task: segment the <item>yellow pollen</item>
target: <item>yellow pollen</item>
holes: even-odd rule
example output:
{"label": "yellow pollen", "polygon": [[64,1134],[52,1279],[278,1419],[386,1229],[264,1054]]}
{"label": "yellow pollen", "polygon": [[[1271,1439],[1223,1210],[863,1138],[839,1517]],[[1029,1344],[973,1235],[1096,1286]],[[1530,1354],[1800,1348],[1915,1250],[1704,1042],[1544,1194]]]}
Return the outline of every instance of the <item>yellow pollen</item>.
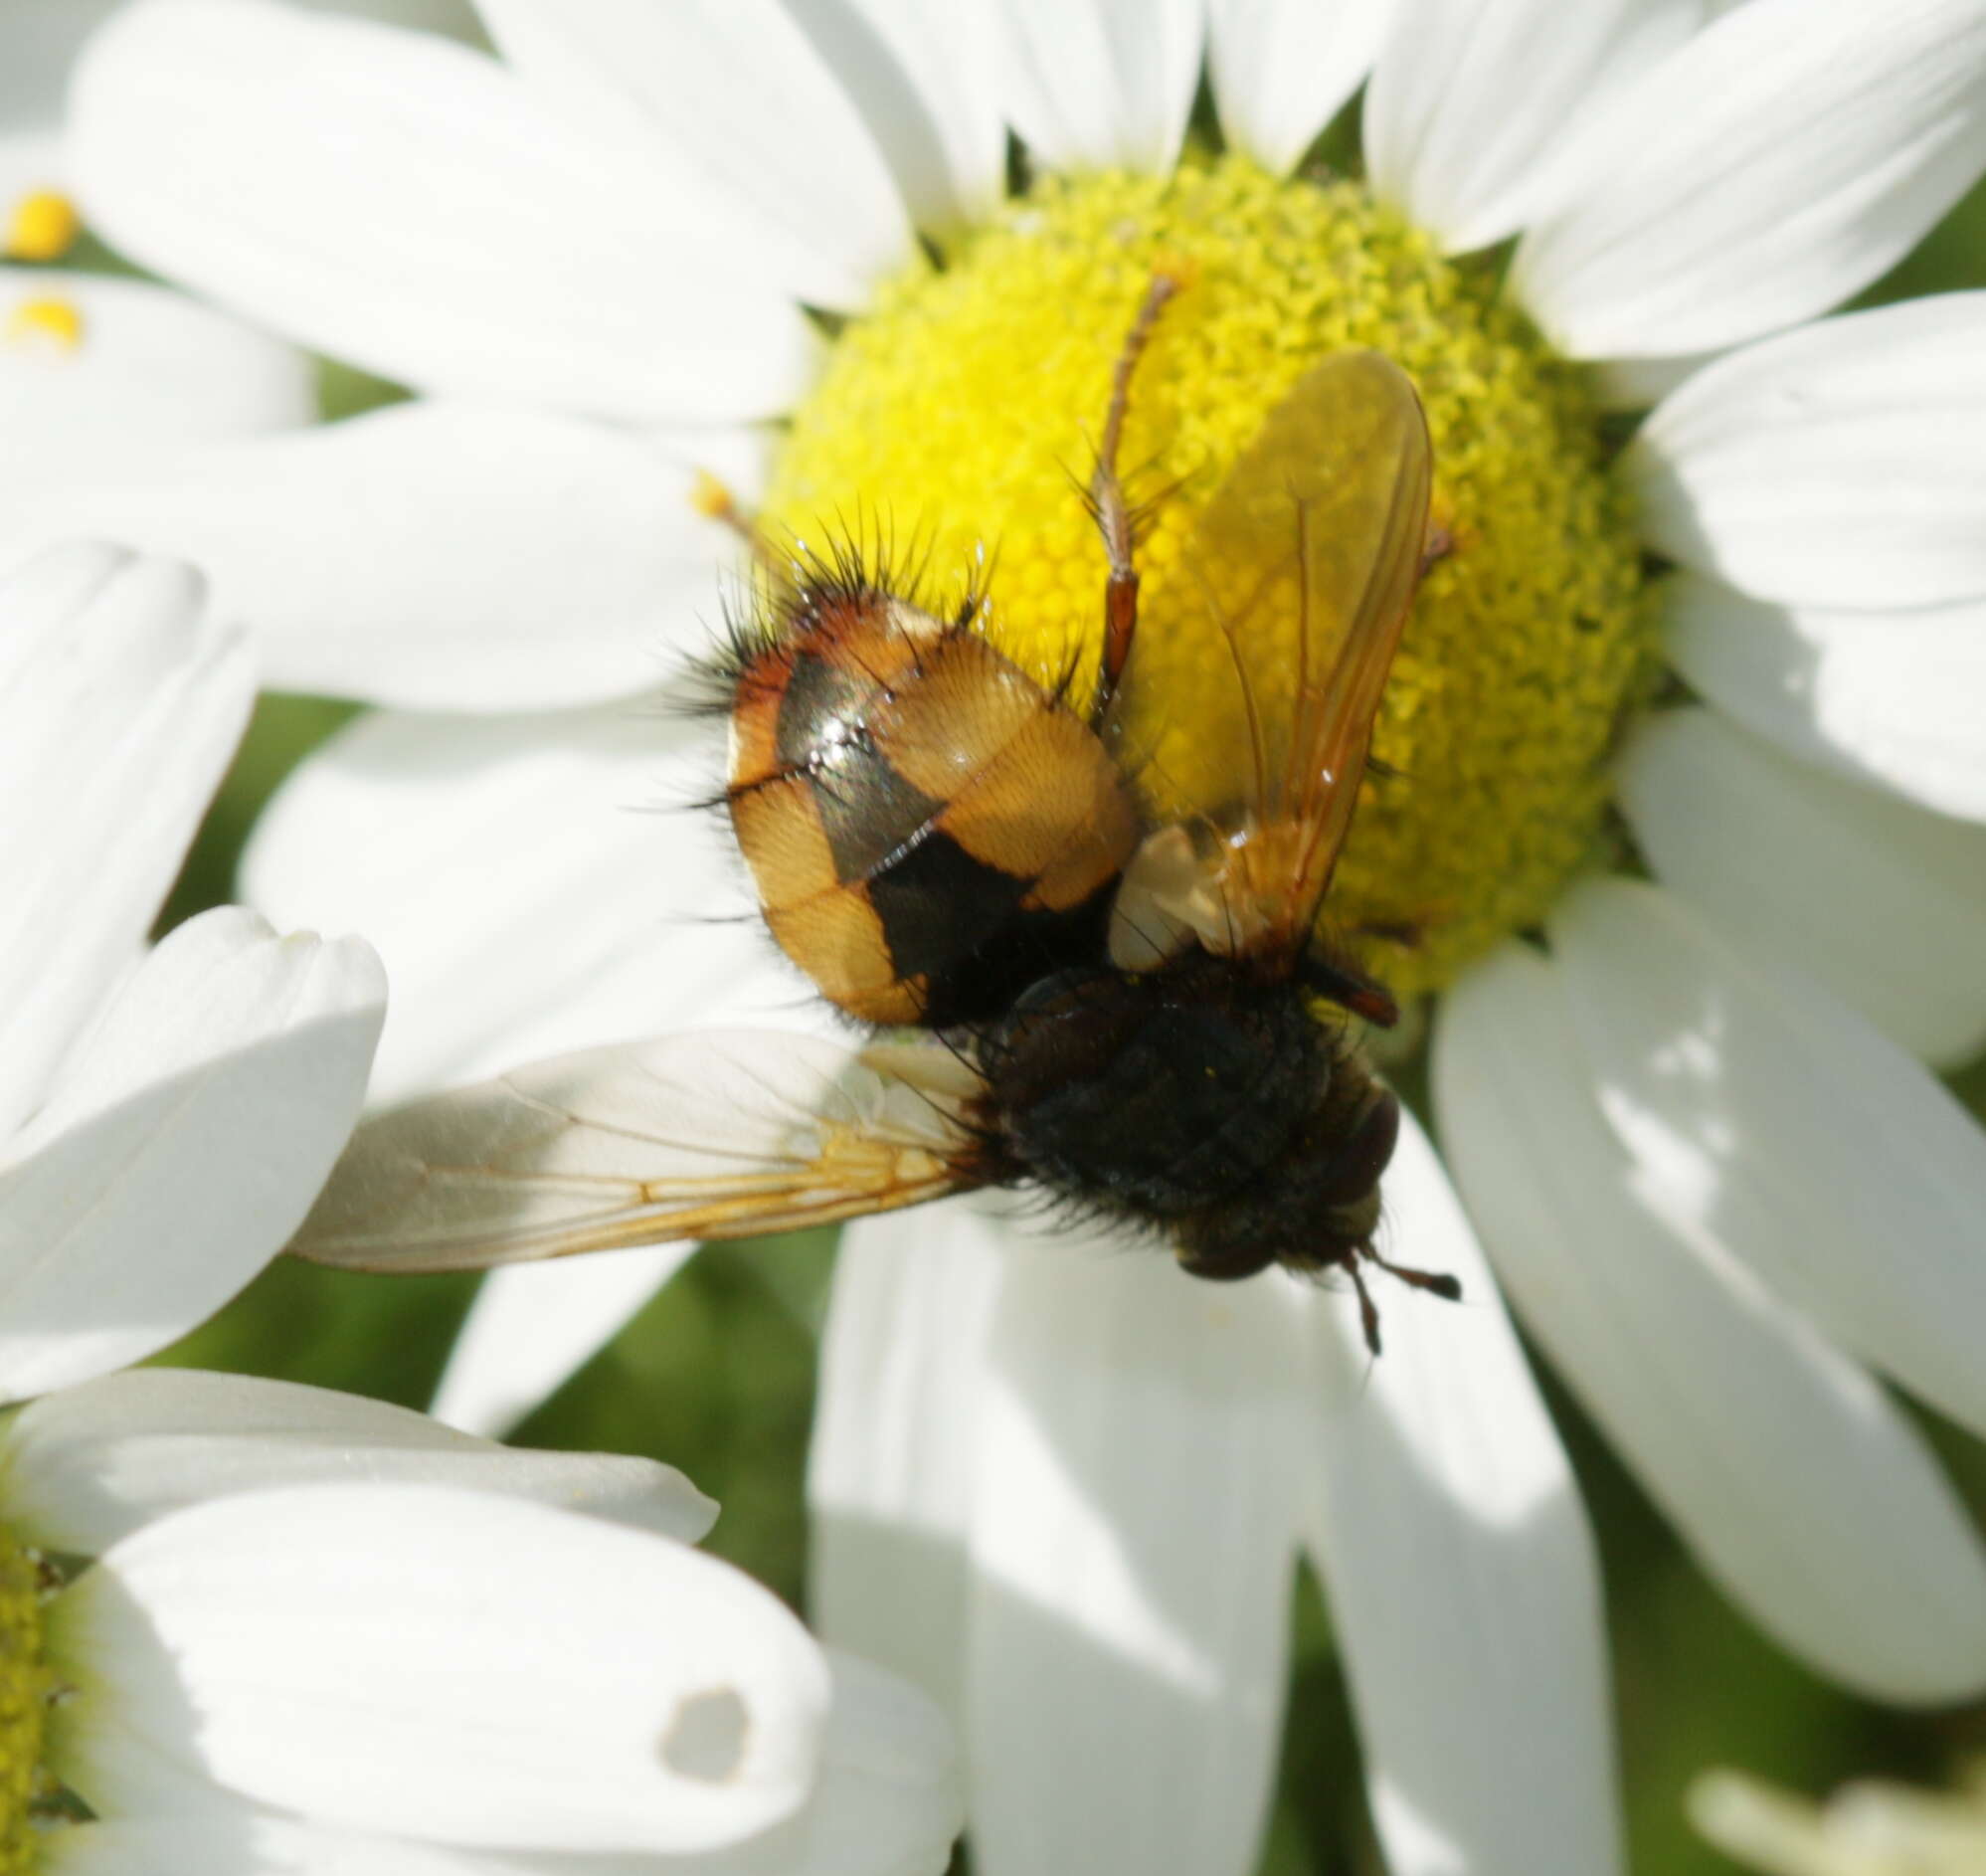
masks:
{"label": "yellow pollen", "polygon": [[76,246],[84,227],[80,212],[69,198],[56,190],[44,189],[30,192],[18,200],[7,218],[0,254],[11,260],[40,263],[60,261]]}
{"label": "yellow pollen", "polygon": [[[1123,336],[1156,272],[1180,280],[1134,377],[1121,457],[1132,502],[1153,504],[1139,547],[1141,636],[1206,630],[1205,598],[1183,560],[1197,511],[1272,407],[1314,360],[1343,348],[1377,347],[1406,369],[1424,401],[1435,451],[1434,520],[1452,547],[1428,574],[1385,692],[1373,749],[1388,772],[1371,776],[1325,911],[1331,925],[1356,938],[1365,963],[1403,995],[1437,988],[1501,937],[1538,921],[1567,877],[1606,841],[1606,755],[1653,662],[1637,539],[1580,372],[1550,352],[1490,280],[1443,261],[1434,242],[1349,182],[1281,181],[1232,156],[1161,178],[1115,174],[1046,182],[974,235],[943,271],[921,265],[885,286],[872,310],[840,333],[820,381],[795,416],[766,503],[767,520],[814,546],[853,534],[928,567],[932,605],[978,573],[993,643],[1045,679],[1077,662],[1079,695],[1091,682],[1102,618],[1105,553],[1082,499]],[[1169,699],[1189,723],[1192,696]]]}
{"label": "yellow pollen", "polygon": [[41,1587],[36,1559],[0,1526],[0,1876],[23,1876],[37,1866],[34,1808],[47,1782],[42,1767],[48,1700],[53,1681],[45,1658]]}
{"label": "yellow pollen", "polygon": [[81,308],[72,301],[56,297],[31,297],[18,301],[6,318],[4,334],[8,342],[18,344],[52,344],[67,353],[81,348],[86,323]]}
{"label": "yellow pollen", "polygon": [[729,520],[740,512],[733,492],[721,479],[707,469],[700,469],[695,471],[689,493],[689,502],[694,511],[710,519]]}

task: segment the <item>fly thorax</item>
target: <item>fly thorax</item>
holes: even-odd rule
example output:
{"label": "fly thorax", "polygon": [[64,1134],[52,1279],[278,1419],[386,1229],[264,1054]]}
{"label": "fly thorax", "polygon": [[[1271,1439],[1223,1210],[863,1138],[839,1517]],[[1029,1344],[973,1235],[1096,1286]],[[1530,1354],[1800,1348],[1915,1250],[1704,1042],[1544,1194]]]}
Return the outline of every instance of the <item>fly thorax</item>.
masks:
{"label": "fly thorax", "polygon": [[1291,985],[1251,986],[1225,966],[1194,954],[1157,971],[1137,975],[1104,968],[1068,970],[1033,984],[982,1040],[980,1055],[995,1120],[1035,1178],[1061,1197],[1146,1219],[1178,1219],[1260,1181],[1291,1154],[1307,1121],[1327,1098],[1332,1061],[1329,1037]]}

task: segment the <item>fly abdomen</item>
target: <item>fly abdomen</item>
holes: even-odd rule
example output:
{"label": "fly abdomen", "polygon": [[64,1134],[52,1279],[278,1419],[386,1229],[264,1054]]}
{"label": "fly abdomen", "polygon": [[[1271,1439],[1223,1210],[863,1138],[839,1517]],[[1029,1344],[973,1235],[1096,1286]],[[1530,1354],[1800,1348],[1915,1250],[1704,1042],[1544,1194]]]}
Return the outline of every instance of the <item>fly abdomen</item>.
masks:
{"label": "fly abdomen", "polygon": [[1122,776],[1086,723],[974,633],[877,591],[819,596],[738,673],[728,799],[735,830],[775,939],[833,1003],[867,1022],[943,1026],[982,1019],[1004,1007],[1019,987],[1067,958],[1096,952],[1112,886],[1138,839],[1137,810]]}

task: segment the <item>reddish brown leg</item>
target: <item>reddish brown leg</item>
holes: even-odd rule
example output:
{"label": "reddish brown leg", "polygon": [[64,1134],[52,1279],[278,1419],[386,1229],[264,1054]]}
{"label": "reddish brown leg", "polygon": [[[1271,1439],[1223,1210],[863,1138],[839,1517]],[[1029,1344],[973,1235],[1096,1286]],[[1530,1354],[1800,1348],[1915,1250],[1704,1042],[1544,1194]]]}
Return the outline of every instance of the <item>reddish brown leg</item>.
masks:
{"label": "reddish brown leg", "polygon": [[1131,378],[1164,306],[1179,289],[1180,281],[1171,274],[1156,274],[1129,331],[1113,373],[1111,396],[1090,488],[1091,505],[1106,547],[1109,570],[1105,594],[1104,641],[1099,675],[1089,714],[1092,729],[1100,726],[1115,695],[1127,663],[1136,630],[1139,582],[1134,556],[1134,529],[1117,469]]}
{"label": "reddish brown leg", "polygon": [[1357,1295],[1363,1339],[1370,1355],[1376,1359],[1382,1352],[1378,1312],[1357,1265],[1357,1250],[1353,1250],[1340,1261],[1349,1273]]}
{"label": "reddish brown leg", "polygon": [[1461,1281],[1451,1273],[1435,1272],[1395,1264],[1381,1256],[1367,1244],[1354,1248],[1339,1260],[1350,1275],[1357,1293],[1364,1343],[1374,1359],[1382,1353],[1378,1312],[1359,1269],[1361,1257],[1410,1286],[1449,1301],[1460,1302],[1462,1295]]}
{"label": "reddish brown leg", "polygon": [[1435,1272],[1394,1264],[1368,1248],[1364,1254],[1373,1263],[1408,1285],[1446,1300],[1460,1302],[1462,1295],[1461,1280],[1451,1273]]}

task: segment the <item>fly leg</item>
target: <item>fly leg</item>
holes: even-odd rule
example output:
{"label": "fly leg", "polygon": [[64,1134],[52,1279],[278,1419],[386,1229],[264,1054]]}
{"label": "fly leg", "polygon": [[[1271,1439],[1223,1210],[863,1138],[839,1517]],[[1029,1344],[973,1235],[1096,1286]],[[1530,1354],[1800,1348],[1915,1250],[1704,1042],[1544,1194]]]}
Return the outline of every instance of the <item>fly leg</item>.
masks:
{"label": "fly leg", "polygon": [[1131,326],[1113,372],[1111,396],[1087,498],[1105,545],[1109,569],[1105,592],[1103,647],[1098,678],[1090,709],[1090,727],[1101,727],[1126,667],[1137,626],[1139,578],[1135,562],[1135,528],[1133,512],[1126,501],[1117,467],[1132,376],[1164,307],[1183,283],[1175,274],[1156,273]]}

